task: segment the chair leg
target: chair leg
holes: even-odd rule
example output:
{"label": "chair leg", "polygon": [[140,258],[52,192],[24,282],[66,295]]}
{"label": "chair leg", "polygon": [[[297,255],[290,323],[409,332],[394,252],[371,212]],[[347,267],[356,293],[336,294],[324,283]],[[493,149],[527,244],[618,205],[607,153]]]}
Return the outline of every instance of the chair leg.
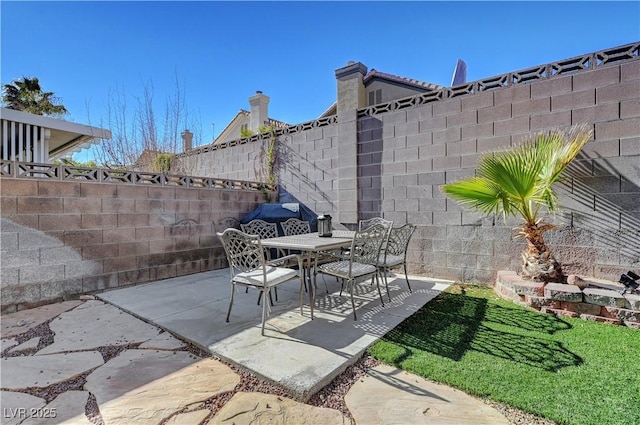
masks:
{"label": "chair leg", "polygon": [[384,282],[388,296],[389,300],[389,302],[391,302],[391,298],[389,290],[388,281],[388,269],[384,269]]}
{"label": "chair leg", "polygon": [[412,290],[409,281],[407,271],[406,261],[404,264],[404,269],[405,277],[409,290],[410,293],[412,293]]}
{"label": "chair leg", "polygon": [[354,321],[357,320],[356,314],[356,310],[355,306],[353,293],[354,281],[353,279],[352,279],[348,281],[348,285],[350,286],[350,294],[353,311],[354,319]]}
{"label": "chair leg", "polygon": [[379,276],[379,271],[377,271],[372,277],[372,282],[375,277],[375,279],[377,288],[381,302],[381,303],[384,308],[384,301],[381,293],[379,281],[380,281]]}
{"label": "chair leg", "polygon": [[[271,293],[269,293],[269,298],[271,306],[273,307],[274,305]],[[258,298],[257,305],[260,305],[260,303],[262,295],[262,291],[261,291]],[[277,290],[276,292],[276,302],[277,300]],[[248,288],[247,289],[248,291]]]}
{"label": "chair leg", "polygon": [[[264,335],[264,332],[266,319],[267,311],[267,304],[266,301],[263,305],[262,320],[262,326],[261,335],[265,336]],[[266,290],[266,292],[269,296],[270,298],[270,294],[269,287],[267,287]]]}
{"label": "chair leg", "polygon": [[228,324],[229,320],[230,314],[231,311],[234,298],[235,290],[235,285],[233,284],[232,283],[230,303],[228,308],[228,312],[226,317],[226,321]]}
{"label": "chair leg", "polygon": [[306,279],[304,272],[301,271],[300,278],[299,302],[300,308],[300,314],[303,315],[303,288],[307,289],[306,288]]}

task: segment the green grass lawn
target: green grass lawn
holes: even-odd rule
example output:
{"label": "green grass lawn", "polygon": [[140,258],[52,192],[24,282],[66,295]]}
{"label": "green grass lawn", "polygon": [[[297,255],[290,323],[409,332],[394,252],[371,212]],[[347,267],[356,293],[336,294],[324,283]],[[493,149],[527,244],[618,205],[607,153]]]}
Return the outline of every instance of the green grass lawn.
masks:
{"label": "green grass lawn", "polygon": [[491,399],[549,419],[560,424],[583,425],[640,425],[640,331],[624,327],[555,316],[532,311],[501,299],[494,294],[492,288],[456,285],[441,294],[371,347],[368,352],[378,359],[428,379],[458,388],[470,394]]}

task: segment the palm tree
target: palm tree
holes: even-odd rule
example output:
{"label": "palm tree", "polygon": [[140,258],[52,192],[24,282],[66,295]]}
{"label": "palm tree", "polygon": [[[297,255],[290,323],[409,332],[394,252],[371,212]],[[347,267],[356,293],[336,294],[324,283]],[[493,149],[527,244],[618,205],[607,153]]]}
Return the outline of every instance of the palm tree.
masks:
{"label": "palm tree", "polygon": [[522,254],[523,262],[521,276],[540,281],[566,281],[560,265],[544,242],[543,233],[554,228],[552,224],[543,221],[541,208],[545,207],[550,213],[555,212],[558,206],[558,197],[552,185],[560,180],[562,174],[592,136],[592,129],[583,125],[573,127],[566,131],[555,130],[535,135],[520,145],[507,150],[483,155],[477,168],[477,175],[466,179],[443,185],[442,190],[446,195],[462,204],[488,215],[493,213],[505,216],[520,216],[524,221],[517,229],[515,237],[523,237],[528,244]]}
{"label": "palm tree", "polygon": [[10,84],[3,85],[3,94],[2,101],[7,108],[26,112],[39,115],[63,117],[67,112],[66,108],[61,104],[53,103],[58,101],[53,92],[43,92],[40,86],[39,80],[35,77],[31,78],[23,77],[20,79],[16,79]]}

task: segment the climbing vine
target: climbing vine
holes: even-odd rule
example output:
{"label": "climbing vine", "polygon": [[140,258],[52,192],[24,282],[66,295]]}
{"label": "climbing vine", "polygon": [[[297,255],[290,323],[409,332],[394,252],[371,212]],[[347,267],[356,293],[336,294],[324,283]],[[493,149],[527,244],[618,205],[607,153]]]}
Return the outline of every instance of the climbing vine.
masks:
{"label": "climbing vine", "polygon": [[261,127],[261,133],[269,132],[269,137],[266,143],[266,146],[264,154],[265,165],[266,175],[266,183],[275,186],[277,182],[276,170],[277,152],[277,143],[276,130],[274,126],[268,127]]}

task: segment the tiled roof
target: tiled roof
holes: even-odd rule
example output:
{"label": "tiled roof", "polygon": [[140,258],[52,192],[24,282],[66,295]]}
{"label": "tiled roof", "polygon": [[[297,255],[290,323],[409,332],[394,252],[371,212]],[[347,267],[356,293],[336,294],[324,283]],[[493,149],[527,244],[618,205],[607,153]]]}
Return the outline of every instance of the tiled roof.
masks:
{"label": "tiled roof", "polygon": [[374,78],[379,78],[401,83],[413,86],[422,89],[435,90],[444,88],[442,86],[438,85],[395,75],[381,72],[373,69],[362,79],[365,84],[370,80]]}

